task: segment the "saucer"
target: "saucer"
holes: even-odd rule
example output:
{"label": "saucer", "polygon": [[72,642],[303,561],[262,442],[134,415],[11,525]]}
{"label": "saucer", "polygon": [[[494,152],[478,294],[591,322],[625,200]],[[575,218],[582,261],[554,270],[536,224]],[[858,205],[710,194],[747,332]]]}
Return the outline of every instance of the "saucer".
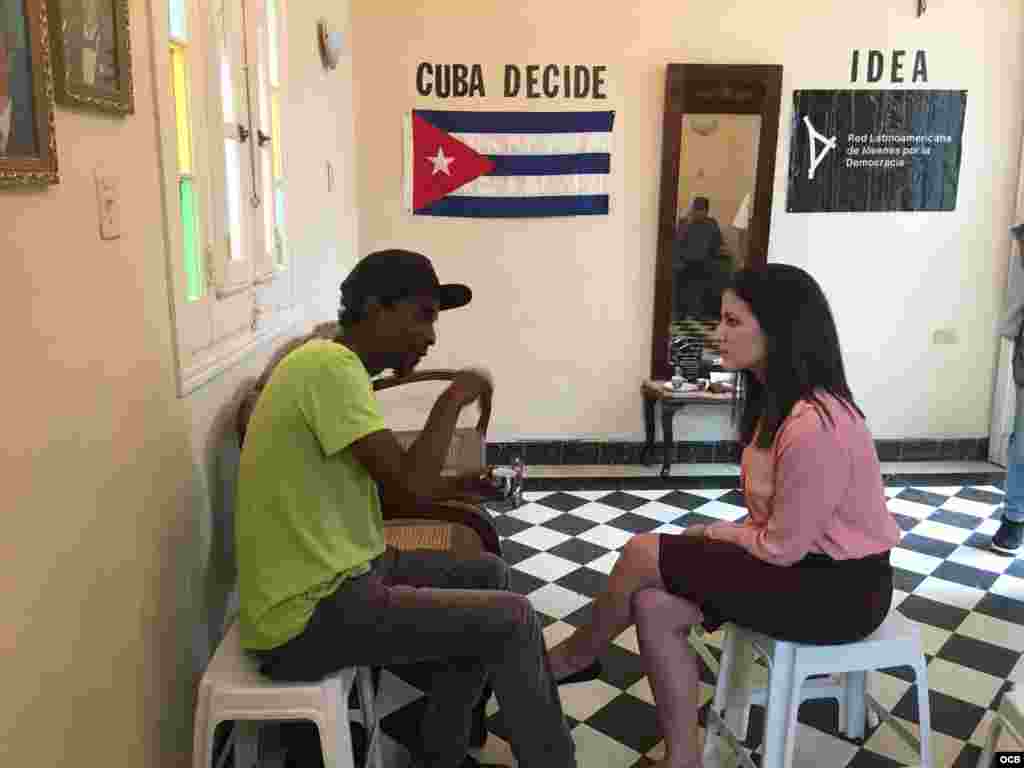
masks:
{"label": "saucer", "polygon": [[664,382],[663,385],[664,389],[670,392],[681,393],[697,391],[701,388],[696,384],[685,382],[678,388],[673,387],[671,382]]}

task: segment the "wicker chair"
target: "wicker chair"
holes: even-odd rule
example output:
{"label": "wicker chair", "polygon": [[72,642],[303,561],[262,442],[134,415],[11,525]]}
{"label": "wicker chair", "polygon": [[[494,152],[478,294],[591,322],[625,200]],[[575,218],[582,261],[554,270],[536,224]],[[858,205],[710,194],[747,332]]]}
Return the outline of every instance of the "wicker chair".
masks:
{"label": "wicker chair", "polygon": [[[472,558],[486,552],[502,556],[498,533],[487,510],[473,504],[454,500],[423,502],[397,492],[382,489],[381,497],[385,539],[388,546],[401,550],[427,549],[451,552],[461,558]],[[310,340],[318,338],[333,339],[339,334],[337,322],[317,325],[311,333],[287,342],[274,355],[262,375],[245,387],[236,415],[236,429],[240,447],[244,442],[248,423],[257,401],[277,364],[290,352]],[[490,401],[482,402],[480,419],[474,428],[456,428],[443,474],[451,474],[485,467],[486,432],[490,416]],[[374,391],[420,382],[452,380],[456,372],[449,370],[425,370],[403,377],[387,376],[374,381]],[[488,685],[474,713],[471,745],[480,746],[486,740],[485,709],[491,690]],[[416,438],[417,431],[399,431],[394,433],[402,446],[407,446]]]}

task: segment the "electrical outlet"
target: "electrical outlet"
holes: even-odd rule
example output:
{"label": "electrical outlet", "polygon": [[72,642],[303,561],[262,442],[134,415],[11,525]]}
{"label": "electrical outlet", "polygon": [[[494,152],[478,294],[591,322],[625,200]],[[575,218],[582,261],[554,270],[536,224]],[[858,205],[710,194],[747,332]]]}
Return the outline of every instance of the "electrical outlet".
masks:
{"label": "electrical outlet", "polygon": [[120,238],[120,219],[119,180],[115,177],[97,170],[96,175],[97,198],[99,210],[100,232],[101,239],[108,240]]}
{"label": "electrical outlet", "polygon": [[932,337],[933,343],[937,345],[949,345],[958,343],[958,336],[956,330],[952,328],[936,329]]}

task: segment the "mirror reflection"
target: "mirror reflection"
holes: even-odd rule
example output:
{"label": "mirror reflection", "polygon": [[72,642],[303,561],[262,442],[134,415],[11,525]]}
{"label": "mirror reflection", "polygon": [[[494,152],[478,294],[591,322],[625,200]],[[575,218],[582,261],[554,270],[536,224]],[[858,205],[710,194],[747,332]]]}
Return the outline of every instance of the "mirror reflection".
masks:
{"label": "mirror reflection", "polygon": [[741,114],[683,114],[676,219],[672,255],[672,309],[670,331],[670,363],[687,379],[703,378],[716,365],[717,350],[711,337],[719,317],[722,293],[732,271],[749,262],[749,238],[761,123],[761,115]]}

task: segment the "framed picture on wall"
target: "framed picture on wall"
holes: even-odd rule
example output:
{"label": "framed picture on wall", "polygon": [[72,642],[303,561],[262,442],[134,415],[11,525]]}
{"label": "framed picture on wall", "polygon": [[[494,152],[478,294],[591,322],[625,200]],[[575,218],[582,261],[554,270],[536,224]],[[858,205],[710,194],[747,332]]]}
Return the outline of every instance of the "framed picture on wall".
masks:
{"label": "framed picture on wall", "polygon": [[50,184],[59,182],[57,159],[47,8],[46,0],[0,0],[0,185]]}
{"label": "framed picture on wall", "polygon": [[133,87],[129,27],[129,0],[49,0],[51,37],[53,41],[53,64],[56,100],[62,105],[88,107],[115,114],[128,114],[134,111]]}

